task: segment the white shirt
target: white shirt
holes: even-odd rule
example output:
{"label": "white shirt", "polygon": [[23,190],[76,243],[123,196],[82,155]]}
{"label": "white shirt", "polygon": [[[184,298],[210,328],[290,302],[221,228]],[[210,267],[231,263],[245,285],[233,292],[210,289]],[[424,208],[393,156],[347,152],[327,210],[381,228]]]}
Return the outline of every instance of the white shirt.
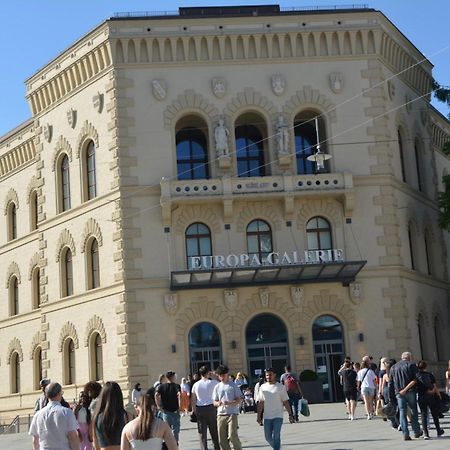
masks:
{"label": "white shirt", "polygon": [[35,414],[32,420],[29,432],[30,435],[39,437],[40,450],[70,450],[70,446],[68,438],[68,432],[78,430],[78,423],[72,410],[61,406],[60,402],[54,401],[50,401],[47,406],[42,409]]}
{"label": "white shirt", "polygon": [[196,395],[196,406],[207,406],[213,404],[213,392],[215,387],[219,382],[216,380],[208,380],[210,379],[204,380],[203,378],[198,381],[193,385],[192,389],[192,393]]}
{"label": "white shirt", "polygon": [[258,392],[257,401],[264,401],[264,419],[283,418],[283,402],[289,399],[287,392],[284,386],[278,382],[273,383],[275,384],[265,383],[261,385]]}
{"label": "white shirt", "polygon": [[[374,389],[376,388],[375,379],[376,381],[376,376],[375,372],[371,369],[364,368],[359,371],[357,375],[357,380],[360,381],[364,378],[364,379],[361,384],[361,389],[366,388],[370,388]],[[365,375],[367,371],[368,371],[367,375]]]}

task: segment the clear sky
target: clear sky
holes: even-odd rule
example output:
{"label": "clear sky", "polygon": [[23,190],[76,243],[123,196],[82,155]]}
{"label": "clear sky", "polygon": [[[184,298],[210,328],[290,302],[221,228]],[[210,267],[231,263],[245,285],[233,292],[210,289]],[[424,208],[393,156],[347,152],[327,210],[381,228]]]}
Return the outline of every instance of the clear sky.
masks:
{"label": "clear sky", "polygon": [[[176,11],[179,6],[278,4],[284,7],[322,5],[345,5],[351,3],[347,0],[255,0],[224,0],[220,1],[208,0],[184,1],[164,0],[77,0],[73,1],[61,0],[5,0],[0,7],[0,52],[2,64],[0,70],[0,136],[4,134],[32,116],[25,98],[25,80],[84,34],[116,12],[133,11]],[[366,2],[368,6],[382,11],[434,65],[434,78],[443,85],[450,86],[450,0],[373,0]],[[443,104],[432,102],[446,116],[450,111]]]}

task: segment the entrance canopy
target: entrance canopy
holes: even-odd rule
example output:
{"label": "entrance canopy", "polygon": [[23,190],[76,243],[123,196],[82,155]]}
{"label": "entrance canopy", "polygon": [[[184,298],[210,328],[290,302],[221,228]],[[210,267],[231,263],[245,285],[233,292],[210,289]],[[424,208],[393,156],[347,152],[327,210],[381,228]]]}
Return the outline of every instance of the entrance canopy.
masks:
{"label": "entrance canopy", "polygon": [[339,282],[346,285],[355,280],[356,276],[363,267],[367,261],[341,261],[337,262],[310,264],[298,264],[236,267],[230,268],[216,268],[176,271],[171,272],[171,290],[208,288],[224,288],[244,286],[281,284],[298,284],[332,282]]}

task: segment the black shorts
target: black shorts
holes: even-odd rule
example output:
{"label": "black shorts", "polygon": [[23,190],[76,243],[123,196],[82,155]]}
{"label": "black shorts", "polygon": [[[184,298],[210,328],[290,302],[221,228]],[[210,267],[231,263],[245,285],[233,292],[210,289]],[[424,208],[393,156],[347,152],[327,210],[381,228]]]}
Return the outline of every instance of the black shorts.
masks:
{"label": "black shorts", "polygon": [[348,391],[344,391],[344,395],[345,399],[349,401],[350,400],[357,400],[357,391],[355,390],[350,390]]}

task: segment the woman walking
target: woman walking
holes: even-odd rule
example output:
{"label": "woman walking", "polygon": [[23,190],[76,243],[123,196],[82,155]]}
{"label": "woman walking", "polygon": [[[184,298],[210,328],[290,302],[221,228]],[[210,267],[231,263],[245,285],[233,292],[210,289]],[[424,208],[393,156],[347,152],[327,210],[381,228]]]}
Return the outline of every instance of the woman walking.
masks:
{"label": "woman walking", "polygon": [[[389,401],[389,391],[390,373],[391,365],[395,364],[395,360],[389,360],[384,362],[384,366],[385,372],[381,379],[380,386],[379,394],[379,398],[383,400],[385,406]],[[394,430],[397,430],[399,426],[398,413],[394,416],[389,418],[391,425]]]}
{"label": "woman walking", "polygon": [[90,399],[86,392],[82,391],[80,393],[79,400],[75,408],[74,413],[78,423],[79,427],[80,450],[92,450],[93,446],[89,431],[91,420],[91,414],[89,409]]}
{"label": "woman walking", "polygon": [[187,415],[188,413],[189,408],[190,404],[190,386],[187,379],[183,377],[181,381],[181,386],[180,384],[181,389],[180,408],[180,410],[183,416]]}
{"label": "woman walking", "polygon": [[369,357],[364,357],[361,366],[362,366],[361,370],[357,373],[358,386],[358,390],[360,390],[364,400],[367,416],[367,420],[372,420],[374,413],[374,398],[376,391],[376,373],[372,370]]}
{"label": "woman walking", "polygon": [[155,417],[154,410],[154,402],[148,395],[144,395],[139,398],[137,406],[138,417],[127,424],[122,430],[120,450],[161,450],[164,441],[168,450],[178,450],[175,438],[167,423]]}
{"label": "woman walking", "polygon": [[128,421],[128,418],[123,403],[123,395],[120,386],[115,382],[107,381],[100,394],[93,419],[94,437],[94,446],[95,450],[120,450],[121,436],[122,430]]}
{"label": "woman walking", "polygon": [[340,371],[342,379],[343,391],[346,402],[347,409],[348,413],[348,418],[353,421],[355,417],[355,413],[357,397],[357,372],[353,369],[351,361],[345,361],[344,365],[343,370]]}

